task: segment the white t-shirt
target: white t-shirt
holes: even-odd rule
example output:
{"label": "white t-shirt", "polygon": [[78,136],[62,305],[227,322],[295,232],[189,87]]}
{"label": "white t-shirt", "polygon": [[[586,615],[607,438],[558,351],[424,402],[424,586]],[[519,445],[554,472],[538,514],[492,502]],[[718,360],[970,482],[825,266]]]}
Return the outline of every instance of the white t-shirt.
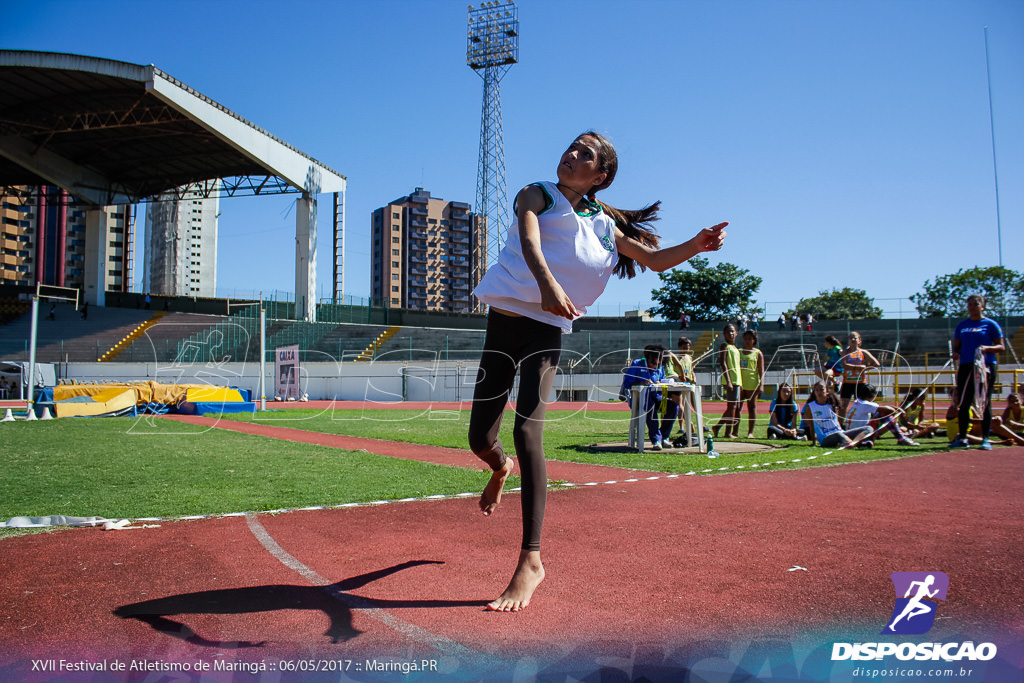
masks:
{"label": "white t-shirt", "polygon": [[874,414],[878,407],[877,403],[858,399],[854,399],[849,406],[847,422],[850,429],[869,426],[870,420],[874,418]]}
{"label": "white t-shirt", "polygon": [[[538,216],[542,252],[549,269],[572,303],[583,315],[603,292],[618,260],[614,221],[597,206],[583,213],[577,213],[555,184],[546,181],[536,184],[544,192],[549,204]],[[517,226],[513,226],[495,264],[490,267],[474,291],[474,295],[484,304],[523,315],[560,328],[565,333],[571,333],[572,321],[543,310],[540,305],[541,295],[536,279],[525,262]]]}
{"label": "white t-shirt", "polygon": [[841,427],[830,403],[820,404],[813,400],[807,404],[811,412],[816,436],[819,443],[827,436],[832,433],[841,431]]}

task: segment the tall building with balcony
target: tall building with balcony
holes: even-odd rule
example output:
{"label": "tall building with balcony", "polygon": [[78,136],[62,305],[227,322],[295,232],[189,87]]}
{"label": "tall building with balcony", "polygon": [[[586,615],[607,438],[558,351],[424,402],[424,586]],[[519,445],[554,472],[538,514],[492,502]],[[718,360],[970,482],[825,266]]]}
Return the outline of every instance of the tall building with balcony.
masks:
{"label": "tall building with balcony", "polygon": [[199,190],[165,193],[147,206],[145,244],[144,290],[150,293],[174,296],[215,297],[216,288],[217,233],[219,210],[219,201],[215,187],[209,198],[204,198]]}
{"label": "tall building with balcony", "polygon": [[0,207],[0,284],[29,286],[35,283],[33,229],[28,215],[31,208],[27,200],[17,195],[4,195]]}
{"label": "tall building with balcony", "polygon": [[371,273],[371,298],[374,304],[392,308],[403,308],[435,311],[468,312],[479,310],[478,304],[471,295],[482,274],[486,259],[486,239],[481,218],[472,212],[469,203],[432,198],[428,190],[416,188],[414,192],[373,211],[371,217],[371,231],[373,238]]}
{"label": "tall building with balcony", "polygon": [[[87,213],[91,208],[56,186],[14,188],[14,193],[3,196],[0,205],[0,283],[34,287],[36,283],[86,290]],[[104,271],[102,278],[105,291],[129,291],[132,279],[132,232],[134,205],[116,205],[101,208],[104,220],[97,222],[104,227],[96,239],[94,258]]]}

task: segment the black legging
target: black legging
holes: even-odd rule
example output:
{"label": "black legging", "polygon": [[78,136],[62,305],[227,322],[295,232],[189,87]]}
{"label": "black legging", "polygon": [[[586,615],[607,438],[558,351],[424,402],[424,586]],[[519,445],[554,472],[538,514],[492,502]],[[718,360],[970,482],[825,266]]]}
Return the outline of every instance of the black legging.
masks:
{"label": "black legging", "polygon": [[523,550],[539,550],[547,492],[546,464],[543,449],[543,423],[557,368],[561,349],[561,330],[557,327],[524,317],[507,316],[492,309],[489,314],[485,342],[474,392],[469,431],[469,449],[495,471],[500,470],[506,462],[506,455],[498,434],[517,370],[520,376],[513,433],[514,446],[520,465],[522,484]]}
{"label": "black legging", "polygon": [[[958,418],[959,437],[964,439],[970,430],[970,415],[975,393],[974,370],[974,363],[965,363],[958,366],[957,376]],[[982,416],[982,437],[989,437],[992,419],[991,401],[995,380],[995,366],[986,364],[987,382],[985,409]]]}
{"label": "black legging", "polygon": [[789,436],[783,429],[792,429],[788,427],[784,428],[769,424],[767,427],[767,433],[769,437],[773,436],[778,439],[796,439],[796,436]]}

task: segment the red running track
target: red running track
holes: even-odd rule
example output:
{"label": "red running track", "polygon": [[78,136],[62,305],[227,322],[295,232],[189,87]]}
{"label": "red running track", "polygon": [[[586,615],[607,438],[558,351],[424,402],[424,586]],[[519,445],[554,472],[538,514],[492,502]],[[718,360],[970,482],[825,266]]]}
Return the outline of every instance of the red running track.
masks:
{"label": "red running track", "polygon": [[[798,652],[828,649],[836,638],[875,642],[893,607],[892,571],[943,571],[950,576],[950,592],[928,640],[998,641],[1002,667],[981,680],[1019,680],[1024,616],[1024,553],[1021,549],[1024,449],[998,449],[989,454],[969,451],[805,470],[649,479],[611,468],[565,465],[560,478],[595,484],[550,493],[543,553],[548,576],[528,609],[518,614],[489,614],[482,607],[502,590],[513,568],[520,535],[518,496],[507,495],[496,516],[483,518],[471,498],[163,523],[159,528],[112,531],[81,529],[8,539],[0,542],[1,680],[164,680],[153,673],[56,676],[31,670],[32,659],[135,660],[259,666],[312,659],[393,662],[435,660],[445,680],[529,679],[535,674],[562,681],[612,666],[629,678],[680,680],[682,673],[733,666],[758,643],[790,643]],[[402,675],[350,671],[343,676],[210,674],[201,680],[392,680]],[[441,462],[461,457],[463,466],[478,466],[465,450],[398,447]],[[830,663],[821,680],[849,679],[851,663]],[[813,659],[795,655],[805,674]],[[369,450],[388,451],[387,442],[374,442]],[[332,437],[349,448],[349,437]]]}

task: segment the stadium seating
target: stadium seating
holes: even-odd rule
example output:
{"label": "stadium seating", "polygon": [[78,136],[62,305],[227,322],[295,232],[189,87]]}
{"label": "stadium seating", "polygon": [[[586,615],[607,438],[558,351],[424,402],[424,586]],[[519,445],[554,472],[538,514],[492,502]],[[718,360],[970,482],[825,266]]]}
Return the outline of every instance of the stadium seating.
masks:
{"label": "stadium seating", "polygon": [[[885,365],[942,365],[947,358],[955,320],[921,320],[819,321],[814,332],[780,330],[773,324],[762,323],[758,345],[774,369],[812,367],[815,353],[820,359],[825,334],[833,334],[843,341],[851,328],[861,332],[864,347],[874,352]],[[255,309],[243,309],[231,316],[171,312],[119,355],[116,362],[161,362],[210,360],[258,361],[259,329]],[[41,361],[93,361],[154,314],[137,308],[91,307],[85,322],[69,303],[56,304],[56,321],[46,320],[50,303],[42,302],[38,330],[37,359]],[[572,334],[563,336],[562,369],[578,372],[618,373],[649,344],[659,344],[674,350],[681,331],[671,324],[647,323],[628,330],[626,323],[612,319],[580,320]],[[283,303],[277,308],[268,308],[267,349],[299,344],[305,362],[353,360],[391,325],[354,322],[305,322],[286,319],[291,305]],[[478,328],[404,325],[376,351],[377,361],[477,360],[484,343],[484,329]],[[0,356],[9,360],[28,359],[29,315],[25,312],[0,328]],[[695,357],[704,356],[697,370],[714,371],[721,324],[696,323],[684,333],[695,343]],[[1024,336],[1018,318],[1005,330],[1009,349],[1002,360],[1004,364],[1014,363],[1024,350]],[[449,321],[456,325],[471,321],[464,316],[453,316]],[[434,325],[450,322],[437,315],[429,321]],[[366,319],[381,317],[367,313]]]}

